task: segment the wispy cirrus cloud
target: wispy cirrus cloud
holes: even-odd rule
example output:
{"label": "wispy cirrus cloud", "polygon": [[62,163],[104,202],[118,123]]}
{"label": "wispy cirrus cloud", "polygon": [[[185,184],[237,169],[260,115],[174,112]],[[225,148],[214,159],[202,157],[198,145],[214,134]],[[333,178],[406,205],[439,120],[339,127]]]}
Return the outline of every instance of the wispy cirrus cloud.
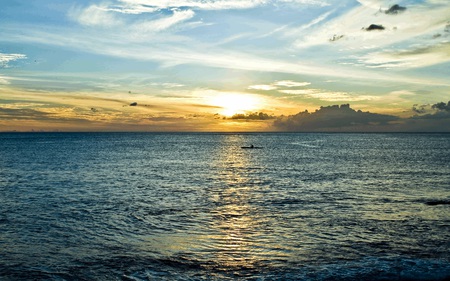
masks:
{"label": "wispy cirrus cloud", "polygon": [[11,66],[10,63],[18,60],[25,59],[28,57],[24,54],[10,53],[11,54],[4,53],[0,53],[0,68],[8,68]]}
{"label": "wispy cirrus cloud", "polygon": [[[143,62],[149,61],[158,63],[163,67],[171,67],[186,64],[208,67],[254,71],[315,75],[359,79],[363,79],[421,83],[425,80],[416,77],[412,78],[403,77],[399,74],[389,74],[378,72],[369,72],[359,69],[346,69],[342,72],[337,65],[331,68],[319,63],[310,62],[306,64],[300,59],[269,57],[265,57],[243,50],[223,49],[217,46],[205,52],[205,45],[193,38],[167,32],[163,36],[149,32],[130,32],[130,27],[115,29],[110,33],[90,29],[83,32],[72,31],[62,27],[47,27],[46,29],[38,30],[24,26],[17,28],[13,26],[8,26],[0,31],[4,40],[29,44],[41,44],[57,46],[90,53]],[[181,14],[180,19],[188,18],[190,14]],[[141,33],[144,39],[140,38]]]}
{"label": "wispy cirrus cloud", "polygon": [[301,90],[280,90],[279,92],[290,95],[296,95],[301,96],[306,98],[317,99],[324,101],[328,101],[332,102],[337,101],[348,101],[346,102],[355,101],[368,101],[379,100],[379,97],[367,95],[352,95],[348,93],[344,92],[340,92],[326,91],[318,89],[303,89]]}
{"label": "wispy cirrus cloud", "polygon": [[123,4],[112,4],[104,8],[104,9],[108,11],[134,15],[145,13],[153,13],[158,11],[158,7],[150,7],[145,5],[129,3],[125,3]]}
{"label": "wispy cirrus cloud", "polygon": [[[450,12],[450,3],[446,1],[400,1],[396,7],[392,1],[362,0],[352,8],[343,11],[336,9],[323,13],[308,23],[296,28],[289,26],[279,31],[283,38],[291,38],[293,50],[299,58],[302,54],[311,54],[311,58],[304,57],[305,60],[316,61],[324,61],[329,64],[334,62],[348,69],[363,71],[367,69],[379,74],[385,70],[392,70],[391,74],[399,74],[405,71],[413,71],[418,68],[432,68],[450,62],[449,46],[450,40],[450,24],[448,16]],[[322,52],[323,58],[312,54],[316,47],[329,52],[330,56]],[[372,25],[383,26],[385,30],[378,30],[366,31]],[[430,71],[424,76],[433,76]],[[424,75],[416,77],[422,79]],[[332,66],[337,69],[340,67]]]}
{"label": "wispy cirrus cloud", "polygon": [[158,9],[164,9],[177,8],[181,7],[198,9],[211,10],[234,9],[245,9],[254,7],[268,2],[265,0],[246,0],[242,1],[236,0],[208,0],[204,1],[198,0],[171,0],[167,1],[151,0],[120,0],[118,1],[125,4],[125,5],[137,7],[150,7]]}
{"label": "wispy cirrus cloud", "polygon": [[333,11],[329,11],[322,14],[313,19],[309,22],[298,27],[291,27],[289,28],[285,27],[281,29],[280,30],[283,36],[287,37],[291,36],[294,37],[319,24],[325,21],[333,14],[334,10]]}
{"label": "wispy cirrus cloud", "polygon": [[280,81],[277,81],[273,83],[274,86],[281,87],[289,87],[287,88],[296,87],[302,87],[307,86],[311,84],[310,82],[300,82],[289,80],[284,80]]}
{"label": "wispy cirrus cloud", "polygon": [[[394,44],[404,44],[396,48],[403,48],[408,47],[426,42],[426,44],[434,44],[430,39],[446,24],[450,10],[450,4],[433,5],[427,2],[410,6],[401,13],[393,15],[381,12],[391,7],[387,1],[360,0],[361,5],[354,8],[339,16],[327,21],[319,21],[320,17],[312,22],[318,21],[321,23],[316,26],[307,26],[308,32],[302,34],[302,29],[297,29],[296,32],[291,33],[292,37],[303,35],[293,43],[296,48],[307,48],[320,45],[330,46],[331,43],[342,52],[349,51],[353,52],[358,51],[364,51],[372,49],[380,49],[387,46],[394,46]],[[365,31],[370,25],[377,26],[383,26],[384,30],[369,32]],[[414,40],[414,44],[411,44],[410,40]],[[338,38],[341,40],[332,40]]]}
{"label": "wispy cirrus cloud", "polygon": [[277,88],[276,86],[270,85],[266,85],[262,84],[260,85],[251,85],[247,88],[250,90],[258,90],[267,91],[276,90]]}
{"label": "wispy cirrus cloud", "polygon": [[260,90],[265,91],[276,90],[280,88],[281,87],[287,88],[296,87],[302,87],[310,85],[312,83],[306,82],[300,82],[289,80],[280,80],[282,81],[277,81],[270,84],[251,85],[247,88],[250,90]]}
{"label": "wispy cirrus cloud", "polygon": [[159,10],[163,9],[182,8],[186,8],[200,10],[214,10],[237,9],[249,9],[264,5],[275,4],[291,4],[324,6],[329,5],[327,1],[319,0],[242,0],[171,0],[167,1],[153,0],[118,0],[122,4],[117,6],[120,7],[125,11],[136,13],[140,11],[145,12],[155,9]]}
{"label": "wispy cirrus cloud", "polygon": [[192,18],[195,14],[193,10],[188,9],[182,10],[174,9],[165,14],[155,16],[154,19],[142,21],[144,20],[129,18],[125,18],[116,12],[127,14],[131,14],[150,13],[157,12],[159,8],[139,7],[134,6],[130,7],[123,7],[94,4],[84,8],[77,7],[70,10],[68,16],[82,25],[96,27],[94,26],[120,28],[130,30],[138,30],[141,32],[158,32],[169,28],[177,24]]}
{"label": "wispy cirrus cloud", "polygon": [[159,14],[161,17],[161,11],[171,12],[172,15],[162,17],[156,20],[138,23],[136,27],[138,28],[162,30],[175,24],[189,19],[195,16],[194,11],[205,10],[235,10],[255,8],[259,6],[287,4],[296,5],[317,5],[321,6],[328,5],[325,1],[319,0],[223,0],[174,0],[168,1],[146,0],[115,0],[117,2],[100,4],[93,4],[85,8],[72,8],[69,14],[70,17],[85,26],[115,26],[125,23],[119,16],[119,14],[137,15],[145,13]]}
{"label": "wispy cirrus cloud", "polygon": [[[322,26],[309,31],[306,35],[294,42],[294,46],[298,48],[307,48],[320,45],[328,45],[335,40],[332,38],[341,37],[345,40],[339,40],[339,48],[343,50],[362,50],[378,48],[408,39],[430,31],[433,27],[428,25],[430,24],[428,20],[419,20],[419,22],[409,22],[407,15],[392,19],[385,15],[375,16],[376,10],[368,9],[364,7],[358,7],[342,16],[330,21],[324,22]],[[384,28],[384,32],[367,32],[366,29],[373,24],[380,25],[383,23]]]}
{"label": "wispy cirrus cloud", "polygon": [[158,32],[169,28],[194,17],[195,13],[191,10],[179,11],[175,10],[171,16],[161,18],[156,20],[140,22],[133,25],[132,29],[141,33],[150,32]]}
{"label": "wispy cirrus cloud", "polygon": [[316,5],[323,6],[329,4],[322,0],[226,0],[172,0],[168,1],[150,0],[114,0],[116,2],[99,4],[93,4],[85,8],[72,8],[69,14],[70,17],[85,26],[116,26],[124,23],[119,14],[136,15],[148,13],[161,15],[161,11],[172,12],[172,15],[164,16],[159,19],[142,23],[138,23],[136,27],[140,27],[145,29],[162,30],[175,24],[190,19],[195,15],[194,11],[207,10],[237,10],[254,8],[265,5],[278,5],[282,4],[301,5]]}
{"label": "wispy cirrus cloud", "polygon": [[110,13],[110,9],[106,6],[94,5],[89,6],[85,8],[73,8],[68,12],[69,17],[76,21],[82,25],[87,26],[103,26],[107,27],[116,26],[122,24],[122,20],[117,17],[112,13]]}
{"label": "wispy cirrus cloud", "polygon": [[7,77],[1,76],[0,77],[0,85],[9,85],[10,83],[9,79]]}
{"label": "wispy cirrus cloud", "polygon": [[450,61],[450,42],[447,43],[431,46],[416,48],[418,49],[395,51],[397,52],[388,51],[368,54],[359,59],[365,63],[367,67],[374,68],[410,68],[423,67]]}
{"label": "wispy cirrus cloud", "polygon": [[299,97],[305,99],[315,99],[328,102],[332,102],[339,101],[343,102],[366,101],[371,101],[380,100],[380,97],[369,95],[358,95],[345,92],[333,91],[311,88],[306,87],[312,84],[309,82],[300,82],[289,80],[280,80],[267,85],[252,85],[248,87],[249,90],[270,91],[276,90],[279,93],[287,95],[293,97]]}

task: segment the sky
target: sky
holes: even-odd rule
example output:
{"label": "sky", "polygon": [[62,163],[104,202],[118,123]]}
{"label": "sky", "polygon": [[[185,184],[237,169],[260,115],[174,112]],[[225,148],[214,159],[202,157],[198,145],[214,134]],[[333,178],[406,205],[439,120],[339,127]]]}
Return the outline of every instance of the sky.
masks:
{"label": "sky", "polygon": [[0,17],[0,131],[276,131],[450,131],[450,1],[446,0],[214,0],[34,0],[9,0],[1,2]]}

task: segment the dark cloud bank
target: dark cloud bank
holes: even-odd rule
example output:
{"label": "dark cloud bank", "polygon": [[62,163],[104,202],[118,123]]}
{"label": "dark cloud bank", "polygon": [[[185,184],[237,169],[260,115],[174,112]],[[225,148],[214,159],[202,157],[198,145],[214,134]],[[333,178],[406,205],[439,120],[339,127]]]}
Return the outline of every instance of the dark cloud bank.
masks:
{"label": "dark cloud bank", "polygon": [[406,11],[407,8],[399,5],[397,4],[396,4],[392,6],[387,10],[386,9],[385,14],[394,15],[400,14],[401,13],[405,11]]}
{"label": "dark cloud bank", "polygon": [[245,114],[236,114],[229,118],[229,119],[236,120],[265,120],[274,119],[275,117],[276,116],[265,114],[267,113],[259,112],[253,112],[255,113]]}
{"label": "dark cloud bank", "polygon": [[368,27],[363,29],[367,31],[380,30],[385,30],[385,27],[381,25],[377,24],[372,24]]}
{"label": "dark cloud bank", "polygon": [[418,114],[410,118],[401,118],[396,116],[366,112],[352,109],[349,104],[337,105],[322,107],[312,113],[305,111],[294,115],[278,117],[273,124],[274,128],[278,131],[299,132],[450,132],[450,102],[448,103],[439,103],[429,106],[434,112],[420,115]]}

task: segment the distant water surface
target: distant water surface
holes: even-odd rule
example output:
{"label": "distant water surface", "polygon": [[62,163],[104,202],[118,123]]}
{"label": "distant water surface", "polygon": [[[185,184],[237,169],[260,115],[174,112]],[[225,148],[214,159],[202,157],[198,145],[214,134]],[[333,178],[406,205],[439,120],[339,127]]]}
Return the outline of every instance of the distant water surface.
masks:
{"label": "distant water surface", "polygon": [[[2,133],[0,137],[0,280],[450,280],[450,134],[194,134],[124,133]],[[240,149],[253,144],[264,149]]]}

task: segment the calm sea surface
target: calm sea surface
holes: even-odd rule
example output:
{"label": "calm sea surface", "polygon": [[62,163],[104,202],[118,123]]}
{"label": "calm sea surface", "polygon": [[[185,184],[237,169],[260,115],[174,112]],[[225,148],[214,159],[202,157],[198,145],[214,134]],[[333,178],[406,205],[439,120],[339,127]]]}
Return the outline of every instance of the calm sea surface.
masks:
{"label": "calm sea surface", "polygon": [[[14,134],[2,133],[0,137],[0,280],[450,280],[450,134],[174,134],[138,133],[64,133]],[[251,144],[264,148],[260,149],[240,149]]]}

